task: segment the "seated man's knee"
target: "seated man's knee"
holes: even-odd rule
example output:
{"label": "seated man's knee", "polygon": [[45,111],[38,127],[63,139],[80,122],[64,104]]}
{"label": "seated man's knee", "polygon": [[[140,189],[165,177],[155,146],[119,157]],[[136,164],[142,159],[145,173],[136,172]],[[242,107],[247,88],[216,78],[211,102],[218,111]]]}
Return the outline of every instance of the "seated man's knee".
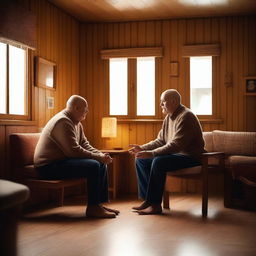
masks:
{"label": "seated man's knee", "polygon": [[156,156],[158,157],[155,157],[152,163],[152,169],[156,171],[160,171],[162,168],[164,164],[164,162],[161,156]]}

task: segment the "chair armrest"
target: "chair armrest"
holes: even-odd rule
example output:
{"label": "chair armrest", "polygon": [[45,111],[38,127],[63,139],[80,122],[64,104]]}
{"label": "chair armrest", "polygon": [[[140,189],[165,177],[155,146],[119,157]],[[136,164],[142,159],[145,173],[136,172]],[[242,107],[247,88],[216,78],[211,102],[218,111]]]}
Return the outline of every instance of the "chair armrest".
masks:
{"label": "chair armrest", "polygon": [[225,153],[223,152],[206,152],[208,153],[203,153],[202,156],[202,166],[205,166],[207,168],[209,165],[208,160],[213,157],[218,159],[218,167],[220,170],[224,170],[225,164]]}
{"label": "chair armrest", "polygon": [[208,158],[210,156],[219,158],[223,157],[224,158],[225,157],[225,153],[221,152],[206,152],[208,153],[204,153],[203,152],[202,157],[207,157]]}

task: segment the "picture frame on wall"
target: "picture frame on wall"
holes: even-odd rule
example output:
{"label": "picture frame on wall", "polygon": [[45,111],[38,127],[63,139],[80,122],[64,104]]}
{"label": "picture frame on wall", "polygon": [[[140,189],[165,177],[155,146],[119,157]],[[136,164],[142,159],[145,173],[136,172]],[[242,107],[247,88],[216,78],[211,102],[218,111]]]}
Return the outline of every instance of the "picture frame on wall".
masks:
{"label": "picture frame on wall", "polygon": [[40,57],[35,57],[35,85],[38,87],[47,88],[45,89],[55,90],[56,88],[56,83],[57,67],[56,63],[53,62]]}
{"label": "picture frame on wall", "polygon": [[256,94],[256,76],[251,77],[253,76],[249,77],[246,77],[245,80],[245,88],[246,94]]}
{"label": "picture frame on wall", "polygon": [[179,66],[178,62],[170,62],[170,76],[174,77],[178,77],[179,75]]}
{"label": "picture frame on wall", "polygon": [[47,109],[54,109],[54,97],[48,96],[47,98],[46,96],[46,101]]}

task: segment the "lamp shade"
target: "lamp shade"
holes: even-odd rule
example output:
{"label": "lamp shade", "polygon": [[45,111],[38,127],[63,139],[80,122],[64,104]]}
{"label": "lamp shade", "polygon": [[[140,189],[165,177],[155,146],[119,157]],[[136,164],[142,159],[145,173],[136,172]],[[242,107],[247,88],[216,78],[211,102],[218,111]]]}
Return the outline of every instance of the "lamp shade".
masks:
{"label": "lamp shade", "polygon": [[117,119],[113,117],[103,117],[102,120],[102,137],[109,138],[118,136],[117,135]]}

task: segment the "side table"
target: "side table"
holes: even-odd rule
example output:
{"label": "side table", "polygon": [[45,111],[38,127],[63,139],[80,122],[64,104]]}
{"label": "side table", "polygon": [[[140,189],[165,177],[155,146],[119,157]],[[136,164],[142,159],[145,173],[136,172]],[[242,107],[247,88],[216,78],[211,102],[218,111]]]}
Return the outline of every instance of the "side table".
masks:
{"label": "side table", "polygon": [[120,156],[129,152],[126,150],[125,150],[106,149],[102,150],[99,150],[104,153],[109,153],[110,155],[113,159],[113,162],[108,166],[113,167],[108,169],[112,172],[110,174],[109,172],[110,182],[109,191],[112,192],[113,198],[114,199],[116,198],[117,194],[117,190],[118,188],[117,183],[118,177],[118,173],[120,169]]}

